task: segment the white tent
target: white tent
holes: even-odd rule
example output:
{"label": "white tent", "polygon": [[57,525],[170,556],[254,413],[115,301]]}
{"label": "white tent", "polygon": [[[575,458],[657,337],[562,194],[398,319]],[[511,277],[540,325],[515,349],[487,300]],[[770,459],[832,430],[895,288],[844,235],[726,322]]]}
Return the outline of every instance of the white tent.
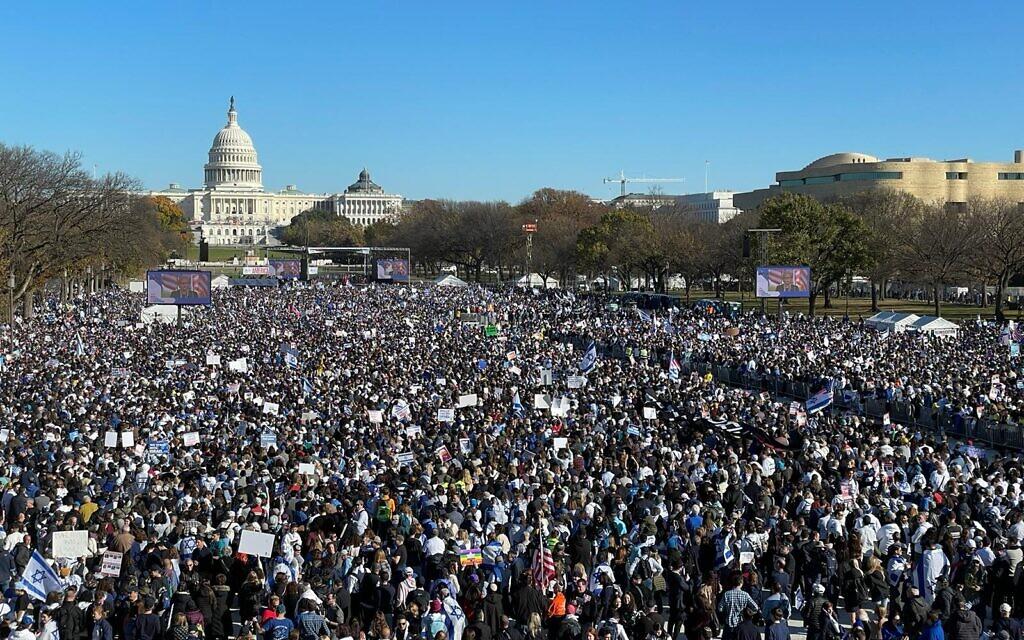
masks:
{"label": "white tent", "polygon": [[877,313],[866,320],[865,324],[870,327],[877,330],[897,333],[911,329],[913,325],[919,318],[916,314],[906,313],[902,313],[889,311]]}
{"label": "white tent", "polygon": [[959,325],[943,318],[932,316],[921,316],[913,324],[912,330],[939,336],[944,336],[957,337],[959,332]]}
{"label": "white tent", "polygon": [[439,277],[435,280],[434,284],[438,286],[451,287],[464,287],[468,286],[467,283],[456,276],[450,274],[446,274]]}
{"label": "white tent", "polygon": [[526,288],[542,288],[551,289],[559,287],[559,283],[555,278],[549,277],[546,278],[538,273],[533,273],[523,276],[516,281],[516,286]]}
{"label": "white tent", "polygon": [[228,288],[232,285],[230,283],[230,279],[226,274],[221,274],[211,280],[211,289],[219,289]]}
{"label": "white tent", "polygon": [[[141,313],[141,323],[148,325],[156,323],[171,324],[177,322],[178,310],[175,305],[151,305],[143,309]],[[182,315],[184,315],[189,311],[185,308],[181,308]]]}

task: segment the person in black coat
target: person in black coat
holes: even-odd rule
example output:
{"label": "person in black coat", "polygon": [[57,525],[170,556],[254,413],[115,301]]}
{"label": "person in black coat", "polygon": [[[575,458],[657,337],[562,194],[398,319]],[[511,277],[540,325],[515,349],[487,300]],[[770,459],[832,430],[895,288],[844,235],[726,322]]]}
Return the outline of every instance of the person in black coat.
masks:
{"label": "person in black coat", "polygon": [[692,588],[682,571],[682,563],[678,561],[664,574],[666,582],[666,587],[668,599],[669,616],[668,625],[669,637],[674,638],[678,636],[686,619],[687,612],[692,608]]}
{"label": "person in black coat", "polygon": [[88,636],[88,622],[85,611],[79,607],[77,600],[77,588],[71,585],[65,594],[65,601],[58,609],[55,616],[60,636],[64,640],[86,640]]}

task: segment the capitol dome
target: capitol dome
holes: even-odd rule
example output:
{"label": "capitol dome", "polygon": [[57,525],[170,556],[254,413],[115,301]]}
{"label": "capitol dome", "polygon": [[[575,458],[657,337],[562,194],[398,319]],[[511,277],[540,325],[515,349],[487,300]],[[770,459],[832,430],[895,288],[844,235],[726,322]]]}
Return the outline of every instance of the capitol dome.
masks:
{"label": "capitol dome", "polygon": [[229,106],[227,123],[215,136],[208,155],[208,162],[204,167],[206,188],[221,188],[262,190],[262,169],[257,160],[257,154],[250,135],[237,124],[237,113],[232,96]]}

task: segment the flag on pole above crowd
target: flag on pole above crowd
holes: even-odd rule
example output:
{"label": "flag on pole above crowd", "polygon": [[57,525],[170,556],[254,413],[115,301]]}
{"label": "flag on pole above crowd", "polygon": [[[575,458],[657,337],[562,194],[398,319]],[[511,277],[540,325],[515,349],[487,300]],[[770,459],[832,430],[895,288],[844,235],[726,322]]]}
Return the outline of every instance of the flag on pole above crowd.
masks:
{"label": "flag on pole above crowd", "polygon": [[49,593],[64,590],[61,581],[53,570],[38,551],[34,551],[26,565],[20,580],[16,583],[16,588],[23,588],[29,596],[41,601],[46,601]]}
{"label": "flag on pole above crowd", "polygon": [[805,408],[808,415],[815,413],[831,406],[833,399],[832,383],[826,383],[823,388],[811,395],[805,403]]}
{"label": "flag on pole above crowd", "polygon": [[302,391],[304,395],[309,395],[313,394],[314,390],[313,386],[310,380],[306,377],[302,377]]}
{"label": "flag on pole above crowd", "polygon": [[668,369],[668,373],[670,380],[677,381],[680,379],[680,374],[681,368],[679,363],[673,352],[675,351],[670,351],[670,356]]}
{"label": "flag on pole above crowd", "polygon": [[512,409],[513,414],[520,418],[524,417],[525,413],[524,408],[521,402],[520,396],[518,390],[517,390],[513,396]]}
{"label": "flag on pole above crowd", "polygon": [[595,341],[591,340],[579,364],[580,371],[585,374],[594,368],[597,362],[597,350]]}

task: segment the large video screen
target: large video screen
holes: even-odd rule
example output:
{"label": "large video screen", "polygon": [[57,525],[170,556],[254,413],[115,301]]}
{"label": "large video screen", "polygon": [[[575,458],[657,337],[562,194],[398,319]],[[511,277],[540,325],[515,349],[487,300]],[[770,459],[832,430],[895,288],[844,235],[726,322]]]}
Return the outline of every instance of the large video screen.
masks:
{"label": "large video screen", "polygon": [[297,279],[301,277],[301,260],[297,259],[269,259],[270,274],[282,279]]}
{"label": "large video screen", "polygon": [[756,275],[756,296],[762,298],[808,298],[810,293],[811,276],[810,267],[794,266],[771,266],[767,267],[758,267]]}
{"label": "large video screen", "polygon": [[382,258],[376,260],[376,279],[380,281],[409,282],[409,261],[405,259],[395,258]]}
{"label": "large video screen", "polygon": [[192,305],[211,305],[211,273],[207,271],[188,271],[162,270],[162,271],[147,271],[147,298],[149,304]]}

